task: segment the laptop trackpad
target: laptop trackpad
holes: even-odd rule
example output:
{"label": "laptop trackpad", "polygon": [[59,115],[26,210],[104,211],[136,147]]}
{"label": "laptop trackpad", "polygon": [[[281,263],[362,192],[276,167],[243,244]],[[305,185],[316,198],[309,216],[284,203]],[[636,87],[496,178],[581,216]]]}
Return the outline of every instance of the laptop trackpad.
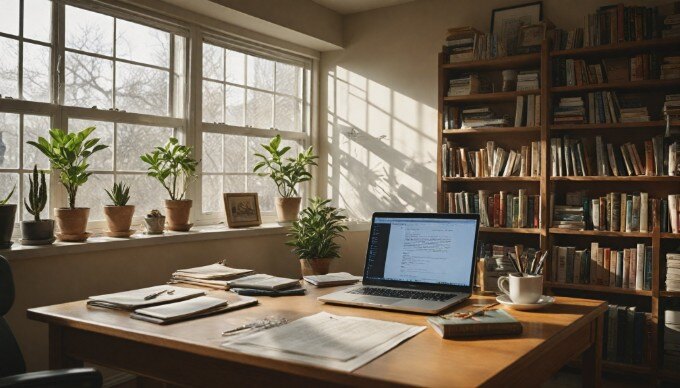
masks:
{"label": "laptop trackpad", "polygon": [[358,302],[374,304],[381,305],[391,305],[400,300],[398,299],[388,297],[374,296],[367,296],[365,295],[353,300],[355,301],[353,302]]}

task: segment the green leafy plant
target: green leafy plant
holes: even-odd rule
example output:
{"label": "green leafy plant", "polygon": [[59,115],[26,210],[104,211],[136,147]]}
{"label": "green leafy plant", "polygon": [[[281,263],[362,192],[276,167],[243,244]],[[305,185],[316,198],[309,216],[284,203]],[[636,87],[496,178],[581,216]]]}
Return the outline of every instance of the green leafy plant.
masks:
{"label": "green leafy plant", "polygon": [[279,194],[283,197],[294,197],[298,195],[296,184],[311,180],[312,176],[307,170],[307,166],[316,165],[315,159],[319,157],[313,154],[313,150],[311,146],[299,154],[294,158],[291,157],[285,158],[285,155],[290,149],[289,145],[281,148],[281,138],[279,134],[267,144],[260,144],[269,154],[269,157],[259,153],[254,154],[262,160],[254,166],[253,172],[264,171],[259,173],[260,176],[269,176],[276,184]]}
{"label": "green leafy plant", "polygon": [[7,204],[7,203],[10,199],[14,193],[16,188],[16,185],[15,185],[10,192],[4,199],[0,199],[0,206],[3,205]]}
{"label": "green leafy plant", "polygon": [[47,186],[44,172],[37,169],[37,165],[35,165],[31,176],[29,178],[29,192],[28,201],[24,198],[24,205],[29,214],[33,215],[36,222],[41,220],[40,215],[47,203]]}
{"label": "green leafy plant", "polygon": [[314,198],[310,200],[310,206],[301,211],[299,220],[293,222],[290,232],[287,236],[293,238],[285,244],[293,247],[292,252],[302,259],[333,258],[339,257],[339,252],[340,246],[334,241],[338,237],[344,238],[341,233],[348,229],[344,222],[347,217],[341,214],[341,210],[328,205],[331,201],[318,198]]}
{"label": "green leafy plant", "polygon": [[111,191],[105,190],[108,196],[111,200],[113,202],[113,206],[126,206],[130,198],[129,193],[130,189],[130,185],[126,185],[122,182],[114,183]]}
{"label": "green leafy plant", "polygon": [[69,205],[71,209],[75,208],[76,197],[78,188],[86,183],[89,177],[92,173],[87,171],[89,166],[88,159],[91,155],[108,147],[107,145],[99,144],[100,139],[96,138],[88,139],[89,135],[97,128],[95,126],[86,128],[80,132],[68,133],[59,129],[53,129],[49,131],[50,137],[50,141],[40,136],[37,142],[33,141],[28,141],[27,143],[37,148],[50,160],[52,167],[59,170],[59,177],[67,192]]}
{"label": "green leafy plant", "polygon": [[175,137],[169,139],[168,143],[163,147],[156,147],[153,152],[142,155],[141,160],[149,165],[147,174],[152,177],[157,179],[167,191],[171,200],[182,200],[184,197],[191,179],[196,177],[196,168],[199,162],[191,157],[192,148],[187,146],[181,145]]}

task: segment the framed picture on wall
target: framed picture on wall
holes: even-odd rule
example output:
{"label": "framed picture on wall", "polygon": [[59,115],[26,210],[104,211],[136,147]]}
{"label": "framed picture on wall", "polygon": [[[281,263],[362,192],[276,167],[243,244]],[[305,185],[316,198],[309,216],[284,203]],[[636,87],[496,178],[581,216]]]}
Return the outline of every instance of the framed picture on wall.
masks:
{"label": "framed picture on wall", "polygon": [[542,19],[542,1],[495,9],[492,12],[490,31],[494,34],[501,38],[506,43],[509,56],[517,53],[519,31],[522,26],[538,24]]}
{"label": "framed picture on wall", "polygon": [[231,228],[251,226],[257,226],[262,223],[259,205],[258,194],[256,193],[225,193],[223,194],[228,226]]}
{"label": "framed picture on wall", "polygon": [[545,20],[537,24],[527,25],[520,27],[517,43],[517,53],[527,53],[540,51],[541,45],[546,38],[548,32],[556,27],[548,20]]}

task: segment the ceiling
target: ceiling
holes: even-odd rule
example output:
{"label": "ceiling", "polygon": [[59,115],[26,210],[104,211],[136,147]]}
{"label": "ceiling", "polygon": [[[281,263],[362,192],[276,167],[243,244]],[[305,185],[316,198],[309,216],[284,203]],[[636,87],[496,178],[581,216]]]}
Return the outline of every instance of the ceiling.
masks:
{"label": "ceiling", "polygon": [[366,11],[374,9],[388,7],[413,1],[415,0],[312,0],[312,1],[332,10],[344,15]]}

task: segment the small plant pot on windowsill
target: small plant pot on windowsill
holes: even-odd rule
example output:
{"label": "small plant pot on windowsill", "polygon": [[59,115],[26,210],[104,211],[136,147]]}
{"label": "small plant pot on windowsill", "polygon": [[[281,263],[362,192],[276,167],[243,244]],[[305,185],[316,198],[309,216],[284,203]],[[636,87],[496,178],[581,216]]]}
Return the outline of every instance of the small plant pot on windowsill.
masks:
{"label": "small plant pot on windowsill", "polygon": [[294,221],[298,219],[299,211],[300,211],[301,197],[275,197],[275,205],[277,216],[277,221],[280,223],[289,223]]}
{"label": "small plant pot on windowsill", "polygon": [[135,231],[130,229],[135,209],[134,205],[114,206],[110,205],[104,207],[104,212],[107,222],[109,230],[106,236],[113,237],[126,238],[131,236]]}
{"label": "small plant pot on windowsill", "polygon": [[13,243],[11,240],[14,228],[14,224],[17,206],[16,204],[5,204],[0,206],[0,249],[9,249]]}
{"label": "small plant pot on windowsill", "polygon": [[30,220],[22,221],[21,226],[22,237],[21,244],[30,246],[37,245],[51,245],[55,240],[54,233],[55,225],[55,221],[51,219],[47,219],[43,220]]}
{"label": "small plant pot on windowsill", "polygon": [[168,226],[168,230],[185,232],[190,230],[193,225],[188,223],[193,200],[165,200],[165,206]]}
{"label": "small plant pot on windowsill", "polygon": [[324,275],[329,273],[330,268],[333,258],[321,258],[319,259],[300,259],[300,261],[302,276],[317,275]]}
{"label": "small plant pot on windowsill", "polygon": [[159,217],[148,217],[144,218],[144,221],[146,229],[146,234],[151,235],[158,235],[163,234],[165,226],[165,222],[166,218],[164,215]]}
{"label": "small plant pot on windowsill", "polygon": [[57,237],[58,241],[71,242],[85,242],[91,234],[86,232],[90,209],[91,208],[54,208],[55,217],[59,230]]}

